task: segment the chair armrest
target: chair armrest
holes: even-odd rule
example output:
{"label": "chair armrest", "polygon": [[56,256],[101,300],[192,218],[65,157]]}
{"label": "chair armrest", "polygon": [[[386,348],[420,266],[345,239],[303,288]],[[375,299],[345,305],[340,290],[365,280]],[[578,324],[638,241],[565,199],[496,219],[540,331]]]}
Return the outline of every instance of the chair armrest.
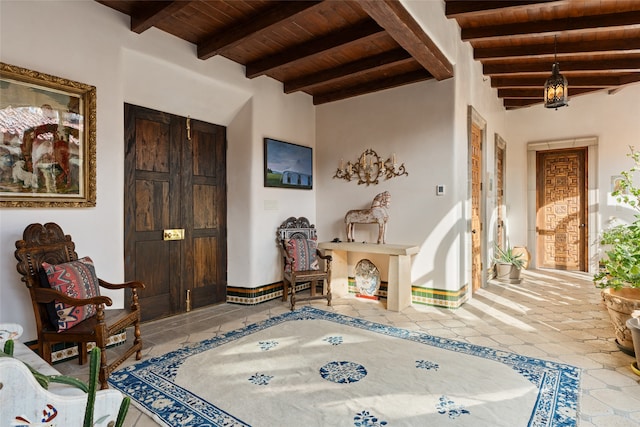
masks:
{"label": "chair armrest", "polygon": [[324,260],[331,261],[332,261],[332,256],[330,255],[324,255],[319,251],[321,250],[316,249],[316,253],[318,257]]}
{"label": "chair armrest", "polygon": [[138,281],[134,281],[126,282],[122,284],[113,284],[98,278],[100,286],[107,289],[116,290],[121,289],[130,288],[134,290],[138,288],[143,290],[145,287],[144,283]]}
{"label": "chair armrest", "polygon": [[92,304],[96,305],[103,304],[110,306],[113,304],[111,298],[104,296],[100,296],[84,299],[80,299],[71,297],[62,292],[53,289],[39,288],[34,288],[33,293],[35,301],[39,303],[49,303],[55,300],[62,302],[69,305],[82,306]]}
{"label": "chair armrest", "polygon": [[295,265],[295,258],[290,256],[289,255],[286,251],[283,251],[283,256],[285,260],[285,264]]}

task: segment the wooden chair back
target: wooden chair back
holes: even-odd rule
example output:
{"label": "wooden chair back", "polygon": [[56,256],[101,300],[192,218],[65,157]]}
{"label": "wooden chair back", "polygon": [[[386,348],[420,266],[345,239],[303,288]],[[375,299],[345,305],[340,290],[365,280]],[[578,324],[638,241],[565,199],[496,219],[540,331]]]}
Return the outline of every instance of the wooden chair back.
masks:
{"label": "wooden chair back", "polygon": [[[140,329],[141,317],[137,291],[144,288],[144,283],[133,281],[121,284],[112,284],[98,278],[99,287],[114,290],[125,290],[131,296],[131,306],[124,309],[105,310],[106,306],[112,306],[112,300],[105,296],[96,296],[84,299],[73,298],[64,293],[46,286],[48,281],[41,265],[45,262],[54,266],[79,259],[70,235],[65,235],[60,226],[54,223],[31,224],[25,228],[22,239],[16,242],[15,256],[17,260],[17,270],[30,293],[35,318],[38,337],[38,350],[41,357],[50,364],[52,363],[52,345],[62,343],[72,343],[77,346],[79,362],[83,364],[87,359],[87,343],[93,343],[101,349],[101,360],[99,378],[102,388],[108,388],[108,378],[111,372],[126,359],[135,353],[137,360],[141,359],[142,343]],[[49,316],[49,305],[57,301],[76,306],[94,305],[96,314],[65,330],[58,331]],[[110,337],[124,330],[132,326],[134,335],[133,344],[110,363],[107,363],[107,344]]]}
{"label": "wooden chair back", "polygon": [[[293,266],[295,263],[288,252],[285,242],[290,239],[317,240],[317,234],[315,225],[311,224],[306,217],[288,217],[279,227],[277,231],[278,241],[283,258],[283,301],[287,301],[290,290],[291,294],[291,310],[295,310],[296,299],[310,300],[317,299],[326,299],[330,307],[331,303],[331,295],[330,274],[332,257],[324,255],[316,248],[316,255],[319,259],[324,260],[324,267],[317,270],[312,270],[296,271],[293,267],[286,269],[287,265]],[[310,293],[310,297],[296,298],[296,288],[298,284],[304,284],[309,282]],[[317,293],[317,288],[319,284],[323,287],[319,295]],[[323,284],[326,282],[326,290]]]}

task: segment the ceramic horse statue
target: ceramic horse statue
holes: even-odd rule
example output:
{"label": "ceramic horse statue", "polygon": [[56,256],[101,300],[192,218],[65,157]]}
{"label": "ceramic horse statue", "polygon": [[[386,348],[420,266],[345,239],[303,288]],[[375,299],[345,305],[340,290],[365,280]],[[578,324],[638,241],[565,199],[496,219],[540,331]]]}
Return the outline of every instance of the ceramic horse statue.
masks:
{"label": "ceramic horse statue", "polygon": [[365,224],[378,223],[378,237],[377,244],[385,243],[386,225],[389,217],[387,209],[390,203],[390,193],[386,191],[377,195],[376,195],[369,209],[353,210],[348,211],[345,217],[347,236],[347,241],[352,242],[354,241],[353,233],[354,231],[354,223]]}

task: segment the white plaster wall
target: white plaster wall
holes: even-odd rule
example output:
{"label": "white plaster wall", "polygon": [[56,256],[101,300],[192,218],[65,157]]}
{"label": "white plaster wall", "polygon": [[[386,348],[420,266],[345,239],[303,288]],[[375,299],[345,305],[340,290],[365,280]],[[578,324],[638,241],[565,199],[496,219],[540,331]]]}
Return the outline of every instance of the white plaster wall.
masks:
{"label": "white plaster wall", "polygon": [[[317,146],[318,172],[316,180],[318,184],[317,223],[320,240],[345,239],[344,215],[349,210],[369,207],[376,194],[388,190],[391,194],[386,241],[393,244],[413,244],[421,246],[421,252],[413,259],[412,280],[415,285],[459,290],[461,280],[458,253],[462,215],[459,192],[456,188],[454,171],[460,169],[453,146],[453,102],[454,80],[439,82],[433,80],[323,105],[317,106]],[[379,185],[367,186],[332,178],[341,160],[355,162],[363,151],[370,148],[386,159],[396,153],[397,163],[404,163],[409,175],[381,181]],[[375,242],[377,238],[377,226],[355,225],[355,241]],[[437,184],[444,184],[448,190],[444,196],[436,196],[435,189]]]}
{"label": "white plaster wall", "polygon": [[[81,209],[3,209],[0,213],[0,266],[0,322],[17,322],[25,327],[25,341],[35,337],[32,311],[28,295],[15,269],[13,242],[19,239],[25,226],[33,222],[56,222],[74,237],[79,255],[90,255],[96,263],[98,275],[109,281],[118,283],[124,279],[123,243],[124,127],[123,104],[127,102],[228,127],[228,241],[240,243],[228,246],[228,278],[230,286],[254,287],[279,280],[270,264],[278,263],[273,238],[280,217],[305,207],[303,213],[311,217],[315,210],[314,191],[281,193],[262,188],[262,136],[269,136],[314,147],[314,108],[310,97],[302,94],[283,95],[281,84],[266,77],[251,80],[245,79],[243,67],[223,58],[214,58],[204,61],[197,59],[195,46],[153,28],[139,35],[130,31],[128,17],[92,1],[4,1],[0,3],[0,61],[97,86],[97,207]],[[264,217],[263,201],[266,197],[278,200],[278,211]],[[122,293],[114,293],[115,306],[122,306]],[[256,253],[268,253],[267,257],[257,257]]]}
{"label": "white plaster wall", "polygon": [[605,91],[571,98],[571,82],[569,77],[569,106],[558,109],[546,109],[540,105],[507,112],[506,116],[509,124],[508,140],[511,148],[507,165],[507,193],[509,225],[513,236],[517,236],[518,241],[525,241],[531,250],[535,250],[535,242],[532,237],[527,237],[527,216],[535,215],[535,200],[527,196],[527,175],[532,167],[527,165],[527,144],[533,142],[574,140],[579,138],[596,137],[598,142],[595,164],[596,171],[589,170],[589,175],[595,174],[597,181],[594,186],[595,197],[589,197],[593,201],[589,207],[589,211],[597,213],[595,235],[588,236],[590,245],[595,243],[598,231],[607,226],[609,221],[629,221],[633,219],[633,211],[621,206],[611,197],[611,177],[631,167],[632,163],[626,156],[629,152],[629,145],[640,149],[640,85],[630,85],[610,95]]}
{"label": "white plaster wall", "polygon": [[[258,78],[257,83],[265,86],[254,99],[253,146],[252,170],[260,171],[252,179],[251,229],[258,233],[259,238],[253,239],[251,261],[254,267],[247,286],[239,283],[240,286],[252,287],[278,282],[282,279],[282,259],[276,239],[276,231],[279,225],[290,216],[306,216],[310,221],[315,221],[315,203],[318,184],[314,181],[312,190],[291,189],[264,187],[264,175],[263,138],[267,137],[313,148],[315,143],[315,109],[308,95],[299,93],[284,96],[282,84],[274,84],[269,78]],[[315,180],[317,167],[314,165],[313,179]]]}
{"label": "white plaster wall", "polygon": [[[317,206],[320,239],[346,238],[343,219],[347,210],[368,207],[375,194],[389,189],[392,196],[387,237],[388,243],[421,245],[420,253],[412,259],[412,281],[414,285],[457,291],[470,280],[470,225],[468,146],[468,107],[472,106],[487,123],[483,166],[486,183],[494,178],[494,134],[506,134],[504,109],[488,79],[483,78],[480,64],[473,61],[470,44],[460,42],[459,28],[454,20],[445,19],[443,2],[406,0],[401,2],[454,65],[454,78],[439,82],[434,80],[319,106],[317,110],[317,146],[320,177]],[[331,178],[342,159],[353,161],[368,147],[386,157],[395,152],[399,161],[404,162],[410,176],[397,178],[369,187]],[[495,188],[485,184],[484,197],[485,230],[492,230],[494,220]],[[376,226],[356,226],[356,241],[376,242]],[[492,243],[488,243],[484,249],[485,267],[489,267]],[[435,196],[435,187],[438,183],[446,186],[446,196]],[[489,242],[493,241],[492,233],[485,231]]]}

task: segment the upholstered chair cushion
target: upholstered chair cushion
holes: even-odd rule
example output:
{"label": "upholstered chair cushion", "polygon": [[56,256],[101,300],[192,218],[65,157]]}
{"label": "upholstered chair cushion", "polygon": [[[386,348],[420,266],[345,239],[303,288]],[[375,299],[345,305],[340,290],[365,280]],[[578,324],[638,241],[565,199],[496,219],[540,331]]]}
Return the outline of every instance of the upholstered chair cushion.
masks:
{"label": "upholstered chair cushion", "polygon": [[310,239],[297,239],[288,239],[284,241],[285,246],[288,256],[294,259],[293,265],[285,265],[285,272],[296,271],[319,270],[319,264],[316,254],[317,244],[316,240]]}
{"label": "upholstered chair cushion", "polygon": [[[49,283],[52,288],[64,293],[74,298],[84,299],[99,296],[99,282],[96,275],[93,262],[88,256],[77,260],[66,263],[55,265],[43,263],[42,266],[47,275]],[[80,306],[72,306],[56,301],[55,306],[58,319],[51,319],[52,323],[57,327],[59,331],[68,329],[88,318],[96,314],[95,305],[91,304]]]}

